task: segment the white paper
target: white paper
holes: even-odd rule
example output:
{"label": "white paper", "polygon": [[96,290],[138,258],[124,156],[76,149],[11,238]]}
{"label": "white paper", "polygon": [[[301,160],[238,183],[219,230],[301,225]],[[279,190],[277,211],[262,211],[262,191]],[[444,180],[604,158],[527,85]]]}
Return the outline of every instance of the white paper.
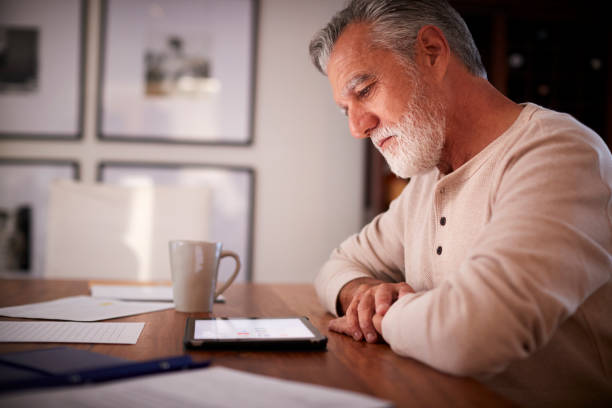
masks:
{"label": "white paper", "polygon": [[146,286],[124,285],[90,285],[91,293],[92,297],[113,299],[134,300],[165,301],[173,301],[173,292],[171,286]]}
{"label": "white paper", "polygon": [[[171,286],[148,286],[126,285],[106,285],[91,285],[91,297],[112,299],[133,300],[166,301],[173,301],[173,292]],[[222,294],[217,297],[216,302],[225,303],[225,298]]]}
{"label": "white paper", "polygon": [[136,343],[145,323],[141,322],[131,323],[90,323],[68,322],[26,322],[0,321],[0,342],[48,342],[89,343],[132,344]]}
{"label": "white paper", "polygon": [[34,407],[38,406],[63,408],[69,406],[105,407],[113,408],[126,406],[144,408],[154,408],[170,406],[193,407],[263,407],[317,407],[345,407],[358,408],[391,407],[392,403],[366,395],[325,387],[276,379],[221,367],[210,368],[158,375],[93,386],[83,386],[70,389],[14,394],[0,399],[0,405],[15,407]]}
{"label": "white paper", "polygon": [[96,298],[85,296],[74,296],[46,302],[36,303],[10,307],[0,308],[0,315],[4,316],[20,318],[31,318],[55,320],[84,321],[96,321],[139,314],[168,309],[175,307],[172,303],[162,302],[126,302],[118,300]]}

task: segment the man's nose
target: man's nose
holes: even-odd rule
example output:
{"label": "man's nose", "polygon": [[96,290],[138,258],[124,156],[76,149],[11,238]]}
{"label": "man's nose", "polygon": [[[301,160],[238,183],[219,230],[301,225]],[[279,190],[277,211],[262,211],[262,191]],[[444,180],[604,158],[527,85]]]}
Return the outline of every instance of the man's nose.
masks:
{"label": "man's nose", "polygon": [[364,111],[349,111],[349,126],[351,134],[356,138],[360,139],[369,137],[371,132],[378,126],[379,120],[377,116],[370,112]]}

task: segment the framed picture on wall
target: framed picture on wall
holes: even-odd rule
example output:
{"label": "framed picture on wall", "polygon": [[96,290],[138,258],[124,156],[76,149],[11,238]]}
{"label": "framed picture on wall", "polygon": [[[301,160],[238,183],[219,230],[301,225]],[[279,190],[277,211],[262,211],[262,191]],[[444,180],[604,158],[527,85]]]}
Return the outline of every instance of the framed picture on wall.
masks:
{"label": "framed picture on wall", "polygon": [[108,0],[103,3],[100,90],[98,133],[102,140],[245,145],[251,142],[252,127],[255,27],[257,0],[142,0],[134,1]]}
{"label": "framed picture on wall", "polygon": [[51,2],[38,0],[0,0],[0,137],[22,139],[77,139],[81,137],[84,69],[83,65],[84,25],[86,8],[84,0],[59,0]]}
{"label": "framed picture on wall", "polygon": [[[163,186],[205,188],[210,198],[208,221],[201,224],[206,224],[205,241],[222,242],[224,249],[236,252],[241,259],[242,267],[236,281],[243,282],[251,280],[252,238],[253,232],[254,172],[251,168],[194,164],[168,164],[146,163],[102,162],[98,170],[98,178],[100,182],[132,187]],[[230,275],[234,267],[233,263],[223,261],[219,269],[219,279],[223,280]],[[183,222],[177,217],[189,217],[189,214],[175,214],[178,222]],[[167,242],[155,250],[167,251]],[[200,214],[192,219],[202,218]],[[154,207],[155,203],[149,206]]]}
{"label": "framed picture on wall", "polygon": [[79,180],[79,165],[75,162],[69,161],[0,159],[0,271],[28,274],[34,276],[41,276],[44,272],[47,229],[47,218],[50,186],[56,180]]}

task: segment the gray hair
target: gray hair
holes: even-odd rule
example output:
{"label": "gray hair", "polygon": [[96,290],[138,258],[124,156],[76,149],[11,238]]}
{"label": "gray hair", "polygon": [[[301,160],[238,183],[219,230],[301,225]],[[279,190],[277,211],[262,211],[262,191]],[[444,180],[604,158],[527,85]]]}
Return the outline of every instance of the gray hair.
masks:
{"label": "gray hair", "polygon": [[461,60],[471,74],[486,78],[486,71],[482,63],[480,54],[465,22],[456,10],[450,6],[446,0],[352,0],[346,8],[337,13],[325,27],[315,34],[310,43],[309,50],[313,64],[325,75],[329,58],[335,44],[345,28],[352,23],[362,22],[371,24],[371,37],[373,45],[393,51],[409,62],[414,62],[414,46],[419,30],[426,25],[434,25],[442,31],[448,42],[452,53]]}

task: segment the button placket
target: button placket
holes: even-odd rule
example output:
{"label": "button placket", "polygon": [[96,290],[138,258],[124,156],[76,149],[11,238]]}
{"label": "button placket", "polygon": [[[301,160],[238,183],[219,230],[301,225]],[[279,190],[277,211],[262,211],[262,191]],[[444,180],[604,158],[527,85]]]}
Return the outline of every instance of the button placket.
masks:
{"label": "button placket", "polygon": [[446,189],[445,187],[439,187],[437,191],[436,198],[436,217],[440,217],[436,220],[439,225],[435,228],[436,234],[436,241],[434,244],[435,252],[439,257],[443,251],[442,243],[443,239],[442,238],[443,232],[442,227],[446,226],[446,217],[442,215],[445,211],[445,204],[444,206]]}

